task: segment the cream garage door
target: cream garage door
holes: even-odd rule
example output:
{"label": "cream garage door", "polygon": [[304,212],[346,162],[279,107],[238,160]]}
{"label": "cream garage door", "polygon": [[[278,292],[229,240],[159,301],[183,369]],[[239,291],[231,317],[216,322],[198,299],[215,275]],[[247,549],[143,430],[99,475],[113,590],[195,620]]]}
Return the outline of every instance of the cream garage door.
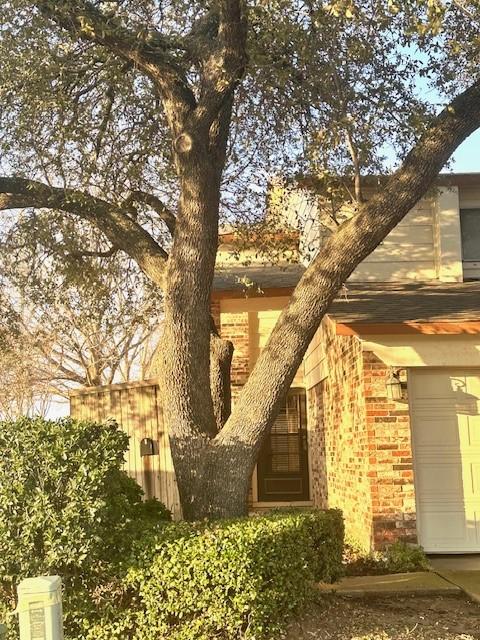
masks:
{"label": "cream garage door", "polygon": [[480,370],[426,370],[411,371],[409,378],[409,392],[412,420],[418,531],[420,544],[429,552],[445,553],[480,552]]}

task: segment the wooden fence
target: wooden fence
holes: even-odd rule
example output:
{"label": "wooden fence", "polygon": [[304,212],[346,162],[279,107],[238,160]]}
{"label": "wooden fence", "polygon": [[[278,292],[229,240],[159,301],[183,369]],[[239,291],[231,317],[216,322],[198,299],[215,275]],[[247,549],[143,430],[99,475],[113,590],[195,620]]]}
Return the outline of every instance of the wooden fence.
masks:
{"label": "wooden fence", "polygon": [[[155,497],[164,503],[172,512],[175,519],[179,519],[182,514],[171,454],[168,435],[164,429],[162,411],[159,401],[159,390],[156,380],[146,381],[89,388],[73,391],[70,396],[70,412],[72,417],[102,422],[110,418],[115,420],[130,437],[130,444],[124,467],[125,471],[138,482],[143,489],[146,497],[150,498]],[[140,456],[140,443],[143,438],[151,438],[154,443],[154,455]]]}

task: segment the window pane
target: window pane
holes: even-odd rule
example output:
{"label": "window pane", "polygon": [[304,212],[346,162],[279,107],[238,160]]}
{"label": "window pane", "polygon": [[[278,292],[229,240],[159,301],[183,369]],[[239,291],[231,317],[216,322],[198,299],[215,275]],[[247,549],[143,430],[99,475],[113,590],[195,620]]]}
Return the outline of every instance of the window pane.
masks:
{"label": "window pane", "polygon": [[463,260],[472,261],[480,261],[480,209],[468,209],[460,211],[461,231]]}

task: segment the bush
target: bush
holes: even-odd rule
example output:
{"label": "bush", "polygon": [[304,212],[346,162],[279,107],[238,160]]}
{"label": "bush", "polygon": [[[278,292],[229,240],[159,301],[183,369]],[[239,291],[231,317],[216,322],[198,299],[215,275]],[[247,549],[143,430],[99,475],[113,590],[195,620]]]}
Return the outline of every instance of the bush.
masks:
{"label": "bush", "polygon": [[[4,610],[12,608],[11,597],[19,580],[28,576],[59,573],[65,582],[64,621],[66,640],[201,640],[274,639],[290,615],[309,600],[314,592],[313,581],[334,581],[342,571],[343,523],[340,511],[298,511],[232,521],[191,523],[167,523],[170,513],[157,501],[142,502],[141,488],[120,469],[129,438],[113,423],[102,425],[65,419],[54,421],[25,418],[19,421],[0,423],[0,538],[1,604]],[[19,638],[13,625],[8,640]]]}
{"label": "bush", "polygon": [[398,541],[389,546],[385,552],[385,565],[388,573],[401,573],[430,570],[428,560],[422,548],[416,545],[410,545],[402,541]]}
{"label": "bush", "polygon": [[361,546],[350,540],[345,544],[344,557],[344,562],[345,570],[348,575],[382,575],[394,573],[405,573],[419,571],[424,571],[429,569],[428,560],[422,548],[416,545],[408,544],[402,541],[398,541],[390,545],[383,551],[366,552]]}
{"label": "bush", "polygon": [[255,638],[275,638],[289,616],[312,597],[314,580],[333,581],[340,575],[343,541],[343,521],[339,511],[310,511],[266,516],[234,521],[193,524],[182,523],[170,525],[142,540],[136,547],[125,582],[137,607],[137,611],[129,610],[110,612],[109,619],[91,629],[88,638],[102,640],[117,638],[188,640]]}
{"label": "bush", "polygon": [[[79,421],[68,418],[52,421],[36,418],[23,418],[19,420],[0,423],[0,572],[4,607],[10,606],[16,585],[24,577],[46,574],[60,574],[66,586],[65,615],[67,629],[75,629],[88,610],[96,608],[92,599],[100,581],[106,582],[118,572],[117,565],[131,549],[134,540],[161,518],[170,517],[164,506],[155,501],[142,502],[142,489],[120,469],[128,443],[128,436],[113,422],[102,425]],[[80,610],[75,602],[82,602]]]}

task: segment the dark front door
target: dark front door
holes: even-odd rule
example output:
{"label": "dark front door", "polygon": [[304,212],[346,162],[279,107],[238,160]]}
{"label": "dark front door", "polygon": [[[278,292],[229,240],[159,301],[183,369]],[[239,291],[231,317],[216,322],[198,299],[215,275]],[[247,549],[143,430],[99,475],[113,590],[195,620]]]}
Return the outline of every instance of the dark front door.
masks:
{"label": "dark front door", "polygon": [[308,453],[307,446],[306,417],[306,403],[304,390],[291,390],[261,450],[257,465],[258,491],[258,500],[267,502],[282,501],[304,501],[309,499]]}

